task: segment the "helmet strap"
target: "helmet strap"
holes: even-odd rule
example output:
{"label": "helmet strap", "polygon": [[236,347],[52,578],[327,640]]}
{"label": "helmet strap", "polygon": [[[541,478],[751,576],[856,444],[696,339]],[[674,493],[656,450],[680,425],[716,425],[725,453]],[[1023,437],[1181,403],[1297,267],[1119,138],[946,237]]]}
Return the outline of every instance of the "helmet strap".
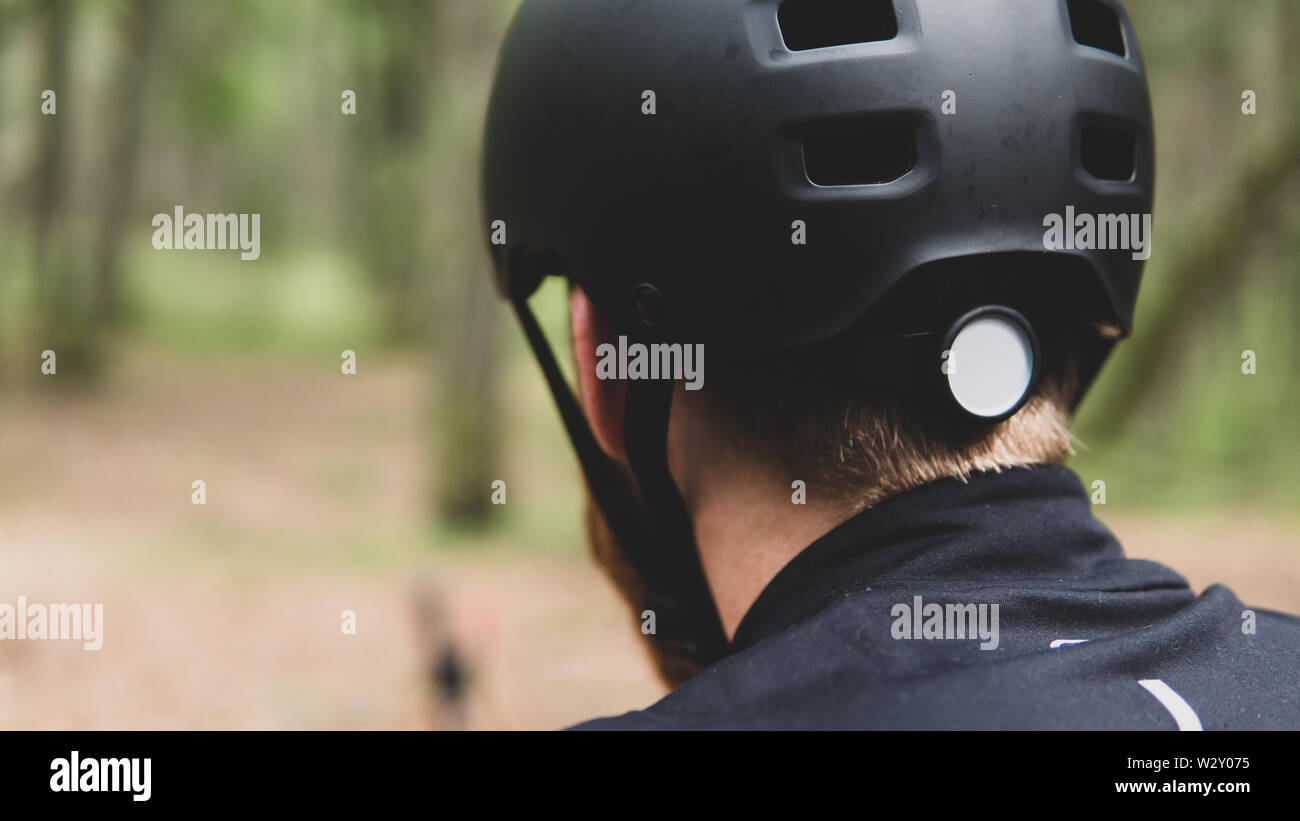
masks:
{"label": "helmet strap", "polygon": [[629,380],[624,423],[626,448],[637,487],[631,486],[626,472],[601,449],[586,418],[530,308],[524,290],[516,290],[510,298],[522,328],[552,394],[580,464],[590,492],[615,538],[644,581],[644,607],[655,611],[656,639],[670,652],[703,668],[724,656],[727,642],[698,557],[689,514],[667,466],[667,433],[674,383],[666,380]]}
{"label": "helmet strap", "polygon": [[645,555],[631,557],[647,582],[647,590],[653,600],[646,606],[656,610],[656,623],[669,650],[703,668],[725,656],[726,644],[725,634],[700,561],[689,513],[669,469],[667,457],[668,428],[675,383],[671,380],[629,380],[624,420],[624,439],[629,462],[641,492],[648,528],[648,538],[636,543]]}

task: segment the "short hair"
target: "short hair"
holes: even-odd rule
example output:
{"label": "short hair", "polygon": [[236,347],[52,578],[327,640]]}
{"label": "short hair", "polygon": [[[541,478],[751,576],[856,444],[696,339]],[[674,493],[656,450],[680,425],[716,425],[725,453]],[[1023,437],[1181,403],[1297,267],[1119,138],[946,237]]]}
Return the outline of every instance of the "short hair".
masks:
{"label": "short hair", "polygon": [[[792,481],[803,480],[809,492],[861,509],[931,481],[1034,464],[1062,464],[1074,453],[1068,426],[1078,391],[1081,347],[1097,316],[1106,315],[1091,275],[1077,260],[1054,259],[1049,268],[1041,258],[1020,254],[945,261],[923,267],[891,290],[853,329],[823,344],[730,362],[713,360],[705,387],[685,399],[702,410],[711,429],[737,452]],[[1028,316],[1037,333],[1040,347],[1039,379],[1029,400],[1010,418],[994,424],[967,420],[944,406],[937,353],[930,387],[871,384],[855,362],[864,356],[883,356],[881,341],[894,334],[945,330],[935,317],[956,318],[972,308],[989,304],[1008,305]]]}
{"label": "short hair", "polygon": [[997,423],[968,423],[925,404],[924,398],[855,388],[841,384],[807,384],[816,370],[789,368],[775,380],[767,367],[712,371],[696,403],[721,443],[791,481],[803,480],[810,493],[861,509],[920,485],[952,476],[964,480],[972,473],[1037,464],[1063,464],[1073,452],[1068,424],[1078,381],[1073,363],[1066,363],[1044,375],[1028,402],[1009,418]]}

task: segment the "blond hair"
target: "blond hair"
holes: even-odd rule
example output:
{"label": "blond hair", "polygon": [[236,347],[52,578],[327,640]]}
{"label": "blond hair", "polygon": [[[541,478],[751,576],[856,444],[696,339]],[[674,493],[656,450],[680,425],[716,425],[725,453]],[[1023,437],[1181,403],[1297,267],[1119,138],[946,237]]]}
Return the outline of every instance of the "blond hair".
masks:
{"label": "blond hair", "polygon": [[773,472],[805,481],[809,491],[860,510],[920,485],[950,477],[964,479],[973,473],[1036,464],[1063,464],[1073,452],[1069,430],[1070,406],[1078,382],[1072,365],[1046,375],[1025,405],[1010,418],[992,425],[963,425],[960,420],[920,408],[917,403],[894,395],[876,396],[835,389],[805,390],[781,380],[768,385],[745,371],[721,375],[722,384],[711,383],[698,404],[722,442]]}

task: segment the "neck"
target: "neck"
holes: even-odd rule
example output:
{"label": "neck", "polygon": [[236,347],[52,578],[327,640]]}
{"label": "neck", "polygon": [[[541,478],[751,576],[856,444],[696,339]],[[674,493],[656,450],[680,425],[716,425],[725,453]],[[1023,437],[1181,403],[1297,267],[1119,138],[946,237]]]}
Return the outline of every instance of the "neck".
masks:
{"label": "neck", "polygon": [[[790,503],[790,490],[778,486],[766,492],[744,488],[740,494],[723,494],[695,506],[692,513],[695,534],[704,570],[728,640],[732,638],[741,620],[768,583],[795,556],[821,536],[849,517],[852,513]],[[788,504],[796,516],[784,509]]]}
{"label": "neck", "polygon": [[703,569],[728,640],[732,638],[741,620],[768,583],[794,557],[828,531],[858,512],[848,506],[817,503],[810,498],[805,504],[794,504],[790,482],[756,470],[753,465],[738,463],[732,459],[692,460],[694,470],[687,476],[678,475],[677,479],[692,520],[694,534]]}
{"label": "neck", "polygon": [[801,503],[796,505],[791,484],[796,479],[759,462],[741,445],[722,436],[695,404],[695,398],[679,386],[674,399],[667,446],[670,470],[689,512],[702,567],[728,641],[732,639],[743,617],[776,574],[814,541],[885,495],[877,488],[863,488],[855,503],[829,502],[814,491],[801,495]]}

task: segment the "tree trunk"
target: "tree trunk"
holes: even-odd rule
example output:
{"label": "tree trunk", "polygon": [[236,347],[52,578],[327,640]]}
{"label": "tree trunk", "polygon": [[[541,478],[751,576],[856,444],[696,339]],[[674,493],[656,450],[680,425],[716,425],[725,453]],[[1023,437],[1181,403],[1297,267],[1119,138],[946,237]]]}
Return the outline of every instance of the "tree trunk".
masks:
{"label": "tree trunk", "polygon": [[464,291],[439,368],[442,385],[439,394],[437,445],[436,507],[441,516],[458,526],[481,524],[491,510],[491,483],[504,477],[499,474],[502,437],[499,392],[499,353],[497,333],[498,300],[488,271],[470,269],[464,281]]}
{"label": "tree trunk", "polygon": [[133,204],[144,119],[145,88],[149,76],[157,25],[158,9],[156,0],[133,0],[125,21],[122,58],[114,85],[116,127],[108,157],[108,173],[104,185],[99,237],[93,259],[91,321],[100,328],[115,323],[120,313],[120,252],[123,229]]}
{"label": "tree trunk", "polygon": [[57,103],[68,104],[68,47],[71,25],[71,0],[48,0],[41,9],[40,19],[43,29],[40,41],[38,96],[31,104],[39,105],[39,95],[47,88],[56,94],[56,114],[41,116],[40,141],[32,183],[33,252],[38,291],[47,305],[56,302],[60,276],[50,263],[49,242],[53,228],[58,218],[67,182],[67,132],[64,115],[57,113]]}

